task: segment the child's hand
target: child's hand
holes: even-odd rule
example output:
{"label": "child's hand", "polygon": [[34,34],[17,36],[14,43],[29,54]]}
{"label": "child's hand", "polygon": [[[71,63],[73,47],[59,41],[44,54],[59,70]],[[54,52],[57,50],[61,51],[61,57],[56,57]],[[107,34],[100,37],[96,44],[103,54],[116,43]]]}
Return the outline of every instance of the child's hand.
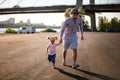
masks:
{"label": "child's hand", "polygon": [[57,46],[61,44],[59,43],[56,44]]}
{"label": "child's hand", "polygon": [[61,38],[59,41],[59,45],[60,44],[63,42]]}
{"label": "child's hand", "polygon": [[84,40],[84,38],[85,37],[81,36],[81,40]]}

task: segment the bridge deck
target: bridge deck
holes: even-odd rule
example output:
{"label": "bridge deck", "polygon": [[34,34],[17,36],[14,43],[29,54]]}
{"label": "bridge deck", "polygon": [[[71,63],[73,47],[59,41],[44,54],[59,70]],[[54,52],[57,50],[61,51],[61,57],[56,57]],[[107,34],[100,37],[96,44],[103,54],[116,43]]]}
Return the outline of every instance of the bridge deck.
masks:
{"label": "bridge deck", "polygon": [[[74,5],[60,5],[58,6],[51,6],[37,7],[28,7],[14,8],[4,8],[0,9],[0,14],[19,14],[22,13],[20,14],[27,13],[55,13],[66,12],[64,11],[68,8],[73,8],[76,6]],[[86,11],[87,12],[120,12],[120,4],[108,4],[110,5],[106,4],[108,5],[83,5],[83,7]]]}

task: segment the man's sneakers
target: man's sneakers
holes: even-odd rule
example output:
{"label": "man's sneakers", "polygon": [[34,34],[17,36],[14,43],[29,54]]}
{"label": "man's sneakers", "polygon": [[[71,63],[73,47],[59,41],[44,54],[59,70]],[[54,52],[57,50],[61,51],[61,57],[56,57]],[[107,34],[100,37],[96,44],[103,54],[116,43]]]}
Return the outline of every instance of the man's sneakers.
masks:
{"label": "man's sneakers", "polygon": [[62,61],[62,65],[65,66],[66,66],[66,62],[64,61]]}
{"label": "man's sneakers", "polygon": [[79,65],[77,64],[73,64],[72,67],[73,68],[79,67]]}
{"label": "man's sneakers", "polygon": [[[79,66],[79,65],[74,63],[72,66],[72,68],[80,67]],[[62,61],[62,65],[65,66],[66,66],[66,62],[64,61]]]}

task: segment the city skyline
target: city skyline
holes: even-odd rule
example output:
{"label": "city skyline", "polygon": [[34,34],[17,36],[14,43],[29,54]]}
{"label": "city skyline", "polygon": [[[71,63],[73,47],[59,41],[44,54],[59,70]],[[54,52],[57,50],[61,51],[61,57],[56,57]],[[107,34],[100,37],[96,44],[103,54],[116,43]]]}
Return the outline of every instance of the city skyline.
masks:
{"label": "city skyline", "polygon": [[[3,21],[0,21],[0,24],[16,24],[29,25],[35,25],[48,26],[56,26],[55,24],[51,25],[47,25],[41,22],[42,23],[32,23],[30,19],[26,19],[28,20],[25,22],[22,20],[18,21],[20,22],[15,23],[15,18],[12,18],[12,17],[8,19]],[[59,26],[57,26],[57,27],[58,27]]]}
{"label": "city skyline", "polygon": [[[8,19],[3,21],[0,21],[0,24],[4,24],[9,23],[7,24],[11,23],[15,24],[15,18],[12,18],[12,17]],[[17,23],[31,23],[30,19],[27,19],[27,22],[24,22],[23,20],[19,20],[21,21]]]}

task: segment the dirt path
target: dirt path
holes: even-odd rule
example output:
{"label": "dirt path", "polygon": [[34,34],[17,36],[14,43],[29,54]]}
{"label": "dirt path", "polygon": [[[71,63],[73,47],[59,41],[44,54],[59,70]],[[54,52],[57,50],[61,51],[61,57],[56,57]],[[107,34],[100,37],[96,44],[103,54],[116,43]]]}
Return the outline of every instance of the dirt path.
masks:
{"label": "dirt path", "polygon": [[79,40],[78,53],[78,61],[77,61],[80,65],[77,69],[73,69],[71,68],[72,60],[72,54],[71,50],[68,50],[67,59],[67,66],[62,66],[61,63],[61,54],[63,45],[58,46],[57,49],[56,69],[52,69],[51,66],[47,60],[46,45],[50,42],[47,40],[47,36],[55,36],[53,35],[59,36],[59,33],[47,33],[27,34],[7,35],[0,35],[0,80],[120,80],[120,33],[103,33],[87,32],[89,33],[84,33],[85,39],[84,41]]}

